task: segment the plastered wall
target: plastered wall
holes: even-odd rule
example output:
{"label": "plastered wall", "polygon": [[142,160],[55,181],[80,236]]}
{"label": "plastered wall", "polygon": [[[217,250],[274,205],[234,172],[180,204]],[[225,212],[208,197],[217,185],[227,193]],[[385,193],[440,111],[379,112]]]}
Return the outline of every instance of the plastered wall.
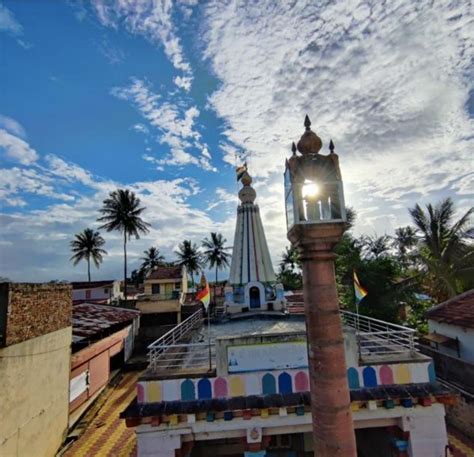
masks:
{"label": "plastered wall", "polygon": [[2,386],[0,390],[0,456],[4,457],[19,456],[49,457],[54,456],[62,442],[68,426],[69,384],[71,335],[71,327],[67,327],[5,348],[0,348],[0,378]]}

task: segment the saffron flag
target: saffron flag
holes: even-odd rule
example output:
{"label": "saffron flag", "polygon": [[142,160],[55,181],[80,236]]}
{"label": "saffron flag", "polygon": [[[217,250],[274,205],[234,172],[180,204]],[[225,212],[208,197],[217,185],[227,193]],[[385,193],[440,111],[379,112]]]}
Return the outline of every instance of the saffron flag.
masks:
{"label": "saffron flag", "polygon": [[206,310],[208,309],[210,301],[210,290],[208,282],[206,280],[204,288],[199,291],[196,295],[195,299],[202,302]]}
{"label": "saffron flag", "polygon": [[247,170],[247,165],[245,162],[245,164],[236,168],[237,181],[239,181]]}
{"label": "saffron flag", "polygon": [[356,304],[359,304],[366,295],[367,297],[368,291],[364,288],[362,287],[355,271],[353,273],[354,286],[355,294]]}

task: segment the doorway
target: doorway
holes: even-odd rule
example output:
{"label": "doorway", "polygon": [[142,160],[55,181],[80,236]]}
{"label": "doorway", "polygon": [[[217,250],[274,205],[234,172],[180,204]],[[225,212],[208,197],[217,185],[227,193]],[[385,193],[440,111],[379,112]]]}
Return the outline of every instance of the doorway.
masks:
{"label": "doorway", "polygon": [[260,295],[260,291],[258,287],[254,286],[250,288],[249,293],[250,304],[250,308],[260,308],[261,304]]}

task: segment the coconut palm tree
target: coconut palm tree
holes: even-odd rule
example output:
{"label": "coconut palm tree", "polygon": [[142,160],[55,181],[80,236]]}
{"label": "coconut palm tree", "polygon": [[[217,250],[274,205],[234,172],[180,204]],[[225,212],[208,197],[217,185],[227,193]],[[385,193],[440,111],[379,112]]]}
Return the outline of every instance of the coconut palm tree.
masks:
{"label": "coconut palm tree", "polygon": [[194,273],[198,273],[202,266],[202,260],[201,255],[196,244],[191,242],[191,240],[185,240],[180,244],[178,246],[178,250],[174,252],[178,258],[178,265],[185,266],[187,270],[191,275],[193,289],[195,284],[194,277]]}
{"label": "coconut palm tree", "polygon": [[228,267],[231,255],[225,251],[231,248],[224,246],[227,240],[219,233],[211,232],[211,239],[205,238],[202,243],[202,247],[204,248],[203,257],[204,262],[211,268],[215,267],[215,279],[216,285],[218,280],[218,270]]}
{"label": "coconut palm tree", "polygon": [[150,224],[144,221],[141,216],[146,207],[140,207],[140,199],[131,191],[127,189],[118,189],[109,193],[109,197],[103,201],[103,206],[100,210],[102,216],[98,218],[98,222],[104,222],[100,228],[106,229],[108,232],[117,231],[123,234],[124,264],[124,293],[125,301],[127,298],[127,243],[133,235],[136,239],[140,239],[140,234],[144,234],[148,233]]}
{"label": "coconut palm tree", "polygon": [[140,269],[142,271],[145,273],[157,266],[163,266],[165,263],[165,258],[160,252],[158,248],[152,246],[148,250],[144,251],[145,256],[141,258],[142,262]]}
{"label": "coconut palm tree", "polygon": [[98,231],[95,231],[90,228],[86,228],[81,232],[74,235],[75,239],[70,242],[71,250],[74,254],[70,259],[75,267],[80,261],[85,260],[87,261],[88,282],[91,282],[90,262],[92,260],[98,269],[103,260],[103,255],[108,253],[101,247],[105,244],[105,241]]}
{"label": "coconut palm tree", "polygon": [[359,239],[360,244],[364,255],[368,258],[379,258],[388,255],[390,248],[390,238],[386,235],[384,235],[379,237],[375,236],[364,236]]}
{"label": "coconut palm tree", "polygon": [[402,264],[406,266],[408,262],[409,252],[416,246],[418,241],[416,231],[413,227],[409,226],[404,227],[400,227],[395,230],[394,244],[398,251],[398,256]]}
{"label": "coconut palm tree", "polygon": [[474,237],[474,229],[470,224],[470,218],[474,211],[471,207],[458,221],[453,220],[455,211],[453,202],[450,198],[446,198],[435,205],[427,204],[426,211],[417,204],[409,210],[412,219],[421,236],[421,245],[419,251],[420,257],[431,279],[431,294],[438,300],[444,300],[462,292],[464,283],[474,273],[474,250],[472,244],[467,242]]}

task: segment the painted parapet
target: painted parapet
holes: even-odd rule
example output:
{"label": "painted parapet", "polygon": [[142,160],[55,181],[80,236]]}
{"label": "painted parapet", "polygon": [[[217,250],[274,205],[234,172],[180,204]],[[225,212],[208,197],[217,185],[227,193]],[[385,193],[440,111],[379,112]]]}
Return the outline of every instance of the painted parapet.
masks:
{"label": "painted parapet", "polygon": [[[284,394],[309,391],[308,369],[297,370],[278,370],[244,373],[224,376],[162,380],[143,380],[137,383],[137,399],[139,404],[156,403],[166,401],[187,401],[200,399],[227,398],[255,395]],[[435,383],[436,379],[432,362],[422,362],[353,367],[347,368],[347,375],[350,389],[373,388],[382,386],[397,385]]]}

